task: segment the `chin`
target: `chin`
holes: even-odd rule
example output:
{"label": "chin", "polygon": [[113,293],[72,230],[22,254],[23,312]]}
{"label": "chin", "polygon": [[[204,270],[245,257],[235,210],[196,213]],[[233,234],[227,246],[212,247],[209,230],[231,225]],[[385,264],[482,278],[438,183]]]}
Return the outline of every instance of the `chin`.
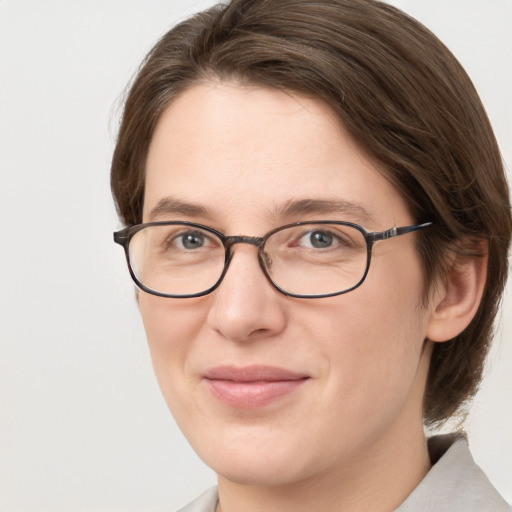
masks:
{"label": "chin", "polygon": [[277,461],[262,454],[261,453],[259,458],[250,460],[241,458],[237,460],[225,461],[210,465],[219,477],[241,485],[268,487],[281,486],[285,486],[304,479],[307,475],[303,474],[296,466],[294,461]]}
{"label": "chin", "polygon": [[286,485],[304,479],[316,466],[314,458],[308,457],[307,451],[300,447],[302,443],[291,434],[280,433],[271,427],[267,429],[251,429],[243,434],[239,432],[235,433],[229,428],[227,432],[205,442],[204,438],[198,443],[190,443],[203,461],[221,477],[241,485],[264,486],[273,486]]}

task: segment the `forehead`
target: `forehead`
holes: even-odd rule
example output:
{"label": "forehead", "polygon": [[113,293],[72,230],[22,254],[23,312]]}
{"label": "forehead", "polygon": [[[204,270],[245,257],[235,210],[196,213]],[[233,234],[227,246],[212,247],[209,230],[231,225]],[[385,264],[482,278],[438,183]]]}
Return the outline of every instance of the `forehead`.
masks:
{"label": "forehead", "polygon": [[367,217],[381,217],[385,211],[390,219],[383,219],[384,223],[408,212],[405,201],[357,146],[332,110],[320,100],[263,87],[249,87],[228,83],[208,83],[194,86],[172,101],[159,120],[150,145],[146,168],[146,185],[143,220],[147,221],[153,210],[169,196],[181,203],[198,205],[208,211],[208,215],[219,218],[230,215],[245,216],[264,215],[268,218],[291,203],[302,201],[326,201],[357,205],[351,210],[369,213]]}

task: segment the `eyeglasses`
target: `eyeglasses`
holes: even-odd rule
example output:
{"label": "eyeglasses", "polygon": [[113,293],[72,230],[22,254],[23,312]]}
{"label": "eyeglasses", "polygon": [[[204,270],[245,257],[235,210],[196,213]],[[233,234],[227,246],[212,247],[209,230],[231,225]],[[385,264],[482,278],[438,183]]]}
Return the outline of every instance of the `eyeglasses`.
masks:
{"label": "eyeglasses", "polygon": [[360,286],[368,275],[373,245],[378,242],[430,227],[431,223],[392,228],[381,232],[370,232],[356,224],[338,221],[317,221],[299,222],[279,227],[270,231],[262,237],[236,236],[226,236],[212,228],[196,223],[181,221],[166,221],[135,225],[114,233],[114,241],[123,246],[131,276],[139,288],[153,295],[172,298],[188,298],[206,295],[218,287],[226,273],[233,255],[233,246],[242,243],[257,246],[259,264],[265,276],[276,289],[285,295],[301,298],[322,298],[346,293]]}

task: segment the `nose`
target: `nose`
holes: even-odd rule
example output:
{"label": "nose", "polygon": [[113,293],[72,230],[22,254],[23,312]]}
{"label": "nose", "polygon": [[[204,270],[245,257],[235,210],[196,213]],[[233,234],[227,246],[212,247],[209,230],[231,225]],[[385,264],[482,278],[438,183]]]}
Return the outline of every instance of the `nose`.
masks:
{"label": "nose", "polygon": [[208,314],[208,325],[226,339],[239,342],[253,341],[278,335],[285,329],[287,320],[285,304],[286,297],[278,292],[268,281],[259,265],[257,255],[257,247],[244,244],[236,245],[233,249],[232,259],[224,279],[219,286],[212,294],[212,305]]}

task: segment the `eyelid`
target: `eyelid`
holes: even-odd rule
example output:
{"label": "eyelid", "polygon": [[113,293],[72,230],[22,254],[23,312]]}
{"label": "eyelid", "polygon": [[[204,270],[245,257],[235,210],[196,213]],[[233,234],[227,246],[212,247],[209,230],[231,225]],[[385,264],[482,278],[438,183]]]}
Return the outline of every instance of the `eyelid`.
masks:
{"label": "eyelid", "polygon": [[327,225],[325,227],[321,225],[313,225],[296,226],[295,231],[292,226],[286,241],[282,241],[286,244],[290,244],[290,246],[294,246],[298,247],[300,246],[304,247],[304,242],[308,241],[303,239],[309,236],[313,233],[318,232],[327,234],[332,237],[334,241],[339,240],[343,242],[342,233],[336,233],[336,230],[331,228]]}
{"label": "eyelid", "polygon": [[174,245],[177,249],[180,245],[183,249],[183,237],[189,234],[199,236],[204,240],[206,244],[214,245],[218,245],[221,243],[214,234],[195,226],[177,224],[177,225],[170,224],[166,226],[168,229],[163,232],[159,242],[168,249]]}
{"label": "eyelid", "polygon": [[307,235],[318,232],[324,235],[328,235],[332,237],[334,239],[342,240],[342,234],[338,232],[334,229],[325,227],[327,228],[315,228],[309,229],[303,233],[300,237],[300,239]]}
{"label": "eyelid", "polygon": [[210,240],[218,240],[217,236],[210,232],[197,227],[189,226],[183,226],[187,229],[182,229],[176,232],[172,237],[177,238],[186,235],[198,236]]}

